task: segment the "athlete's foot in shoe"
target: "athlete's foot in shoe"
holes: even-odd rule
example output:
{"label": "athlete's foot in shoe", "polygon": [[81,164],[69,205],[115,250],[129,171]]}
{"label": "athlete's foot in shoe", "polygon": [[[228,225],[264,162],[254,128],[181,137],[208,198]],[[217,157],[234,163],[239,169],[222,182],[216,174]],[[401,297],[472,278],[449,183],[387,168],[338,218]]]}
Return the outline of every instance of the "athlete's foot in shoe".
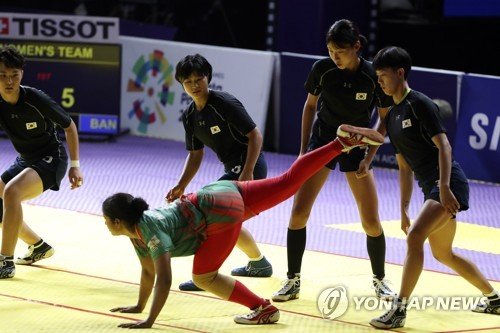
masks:
{"label": "athlete's foot in shoe", "polygon": [[179,290],[184,291],[204,291],[204,289],[200,288],[197,286],[195,284],[192,280],[190,280],[179,284]]}
{"label": "athlete's foot in shoe", "polygon": [[40,260],[45,259],[50,257],[54,254],[54,250],[48,243],[42,242],[43,243],[37,246],[31,244],[28,248],[28,252],[22,257],[16,259],[15,263],[21,265],[30,265]]}
{"label": "athlete's foot in shoe", "polygon": [[282,282],[282,288],[273,294],[272,300],[276,302],[284,302],[296,299],[298,299],[300,295],[300,274],[295,274],[295,276],[289,276],[286,280]]}
{"label": "athlete's foot in shoe", "polygon": [[338,127],[337,132],[337,139],[344,147],[343,152],[348,152],[352,149],[356,147],[361,147],[369,145],[381,145],[384,141],[384,137],[378,132],[372,129],[343,124]]}
{"label": "athlete's foot in shoe", "polygon": [[400,299],[395,299],[390,309],[380,317],[375,318],[370,321],[370,325],[376,328],[382,329],[386,329],[399,328],[405,326],[406,314],[406,305],[402,303]]}
{"label": "athlete's foot in shoe", "polygon": [[13,257],[11,256],[7,257],[2,255],[0,255],[0,279],[2,279],[13,278],[15,274],[15,265],[13,261]]}
{"label": "athlete's foot in shoe", "polygon": [[489,296],[486,298],[484,302],[478,304],[472,311],[479,313],[484,313],[489,314],[500,315],[500,295],[496,291],[495,295]]}
{"label": "athlete's foot in shoe", "polygon": [[239,324],[254,325],[272,324],[277,322],[280,317],[280,313],[278,309],[274,306],[273,306],[269,300],[265,300],[265,303],[252,310],[249,314],[239,315],[234,317],[234,321]]}
{"label": "athlete's foot in shoe", "polygon": [[247,266],[236,268],[231,271],[231,275],[234,276],[259,277],[268,277],[272,276],[273,271],[272,266],[266,258],[262,256],[262,259],[248,262]]}
{"label": "athlete's foot in shoe", "polygon": [[393,292],[389,286],[389,281],[388,281],[384,279],[379,279],[375,276],[374,276],[372,281],[372,285],[374,290],[377,297],[382,300],[389,301],[393,300],[397,295],[395,292]]}

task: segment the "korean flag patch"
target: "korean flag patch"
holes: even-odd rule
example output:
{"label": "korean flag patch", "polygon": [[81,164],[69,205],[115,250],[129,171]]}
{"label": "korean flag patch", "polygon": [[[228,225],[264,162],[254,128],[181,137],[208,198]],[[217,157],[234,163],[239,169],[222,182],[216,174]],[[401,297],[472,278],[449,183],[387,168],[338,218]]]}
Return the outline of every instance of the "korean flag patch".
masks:
{"label": "korean flag patch", "polygon": [[356,100],[366,100],[367,98],[367,93],[358,93],[360,92],[356,93]]}
{"label": "korean flag patch", "polygon": [[222,131],[220,129],[218,126],[212,126],[214,127],[210,127],[211,133],[212,134],[216,134]]}
{"label": "korean flag patch", "polygon": [[412,126],[411,121],[411,119],[404,119],[402,122],[402,126],[403,130],[405,128],[411,127]]}
{"label": "korean flag patch", "polygon": [[31,130],[37,128],[37,123],[35,122],[29,122],[31,123],[26,123],[26,128],[27,130]]}

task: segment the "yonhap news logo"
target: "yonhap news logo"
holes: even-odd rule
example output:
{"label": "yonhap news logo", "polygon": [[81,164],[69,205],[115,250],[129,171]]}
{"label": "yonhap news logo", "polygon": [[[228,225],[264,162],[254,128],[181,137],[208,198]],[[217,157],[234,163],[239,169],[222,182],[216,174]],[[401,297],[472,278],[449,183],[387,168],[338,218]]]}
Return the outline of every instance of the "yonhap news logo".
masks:
{"label": "yonhap news logo", "polygon": [[[393,302],[381,300],[375,296],[356,296],[348,297],[347,289],[343,286],[335,286],[324,289],[319,295],[317,299],[317,306],[322,318],[332,320],[338,318],[345,314],[350,306],[353,311],[370,311],[383,312],[391,309]],[[468,311],[473,309],[484,302],[486,298],[483,296],[415,296],[409,298],[406,303],[406,310],[423,311],[430,308],[439,311]]]}
{"label": "yonhap news logo", "polygon": [[332,320],[341,316],[346,312],[349,304],[347,293],[347,289],[343,286],[338,286],[325,289],[321,292],[317,299],[317,303],[318,309],[323,317],[323,318]]}

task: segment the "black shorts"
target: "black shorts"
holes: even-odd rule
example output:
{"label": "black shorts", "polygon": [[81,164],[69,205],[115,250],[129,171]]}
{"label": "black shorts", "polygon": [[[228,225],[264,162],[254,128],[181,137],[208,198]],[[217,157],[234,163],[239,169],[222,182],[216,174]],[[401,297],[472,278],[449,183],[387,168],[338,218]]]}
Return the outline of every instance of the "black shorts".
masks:
{"label": "black shorts", "polygon": [[15,161],[1,176],[2,181],[6,184],[20,173],[27,168],[31,168],[37,172],[41,179],[43,184],[43,191],[50,189],[55,191],[59,191],[60,184],[65,175],[68,165],[68,158],[64,148],[60,147],[59,149],[42,158],[34,160],[27,160],[20,156],[17,157]]}
{"label": "black shorts", "polygon": [[[459,211],[464,211],[469,209],[469,187],[467,178],[458,162],[454,161],[452,163],[450,182],[450,188],[460,205]],[[434,173],[422,180],[419,180],[418,183],[424,194],[424,201],[431,199],[440,202],[439,187],[439,170],[436,170]]]}
{"label": "black shorts", "polygon": [[[333,159],[324,166],[334,171],[337,163],[339,164],[339,168],[341,172],[354,172],[358,170],[360,162],[364,159],[365,155],[365,149],[357,147],[353,149],[348,153],[341,154]],[[307,152],[314,150],[327,144],[332,141],[335,137],[331,138],[324,138],[314,133],[313,133],[307,147]],[[370,165],[370,169],[373,167]]]}
{"label": "black shorts", "polygon": [[[239,177],[244,165],[245,160],[241,161],[237,161],[224,164],[224,168],[225,174],[221,176],[218,180],[238,180]],[[255,165],[253,174],[254,180],[261,179],[265,179],[267,176],[267,163],[263,153],[261,152],[257,160]],[[246,158],[246,154],[244,157]]]}

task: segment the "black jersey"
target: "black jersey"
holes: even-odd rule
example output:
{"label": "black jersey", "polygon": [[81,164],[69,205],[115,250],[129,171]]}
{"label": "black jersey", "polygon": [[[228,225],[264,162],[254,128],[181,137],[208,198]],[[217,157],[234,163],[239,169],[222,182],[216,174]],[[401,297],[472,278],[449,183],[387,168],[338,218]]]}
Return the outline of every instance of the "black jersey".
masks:
{"label": "black jersey", "polygon": [[414,172],[417,180],[423,180],[439,167],[439,161],[438,150],[431,138],[438,134],[447,132],[440,121],[438,106],[427,96],[417,91],[411,90],[400,103],[391,107],[385,119],[388,135],[397,153],[401,154]]}
{"label": "black jersey", "polygon": [[383,93],[378,83],[376,74],[371,63],[361,58],[359,68],[354,72],[339,69],[330,58],[325,58],[315,62],[304,86],[307,92],[313,95],[317,96],[321,94],[321,100],[318,118],[327,125],[335,128],[344,123],[364,127],[368,127],[370,123],[370,116],[374,106],[381,107],[388,107],[393,104],[392,99]]}
{"label": "black jersey", "polygon": [[46,154],[58,149],[62,142],[57,132],[56,124],[66,129],[71,123],[71,119],[67,112],[53,100],[43,92],[34,88],[26,86],[20,86],[20,94],[17,103],[14,105],[8,103],[0,97],[0,125],[10,139],[18,153],[24,158],[28,160],[32,160],[45,156]]}
{"label": "black jersey", "polygon": [[241,159],[243,154],[245,159],[248,145],[248,138],[245,136],[254,129],[256,125],[246,111],[241,102],[229,93],[211,90],[206,104],[202,110],[197,111],[193,101],[183,114],[182,118],[185,130],[186,150],[195,150],[202,149],[205,145],[211,148],[217,155],[220,161],[224,164]]}

